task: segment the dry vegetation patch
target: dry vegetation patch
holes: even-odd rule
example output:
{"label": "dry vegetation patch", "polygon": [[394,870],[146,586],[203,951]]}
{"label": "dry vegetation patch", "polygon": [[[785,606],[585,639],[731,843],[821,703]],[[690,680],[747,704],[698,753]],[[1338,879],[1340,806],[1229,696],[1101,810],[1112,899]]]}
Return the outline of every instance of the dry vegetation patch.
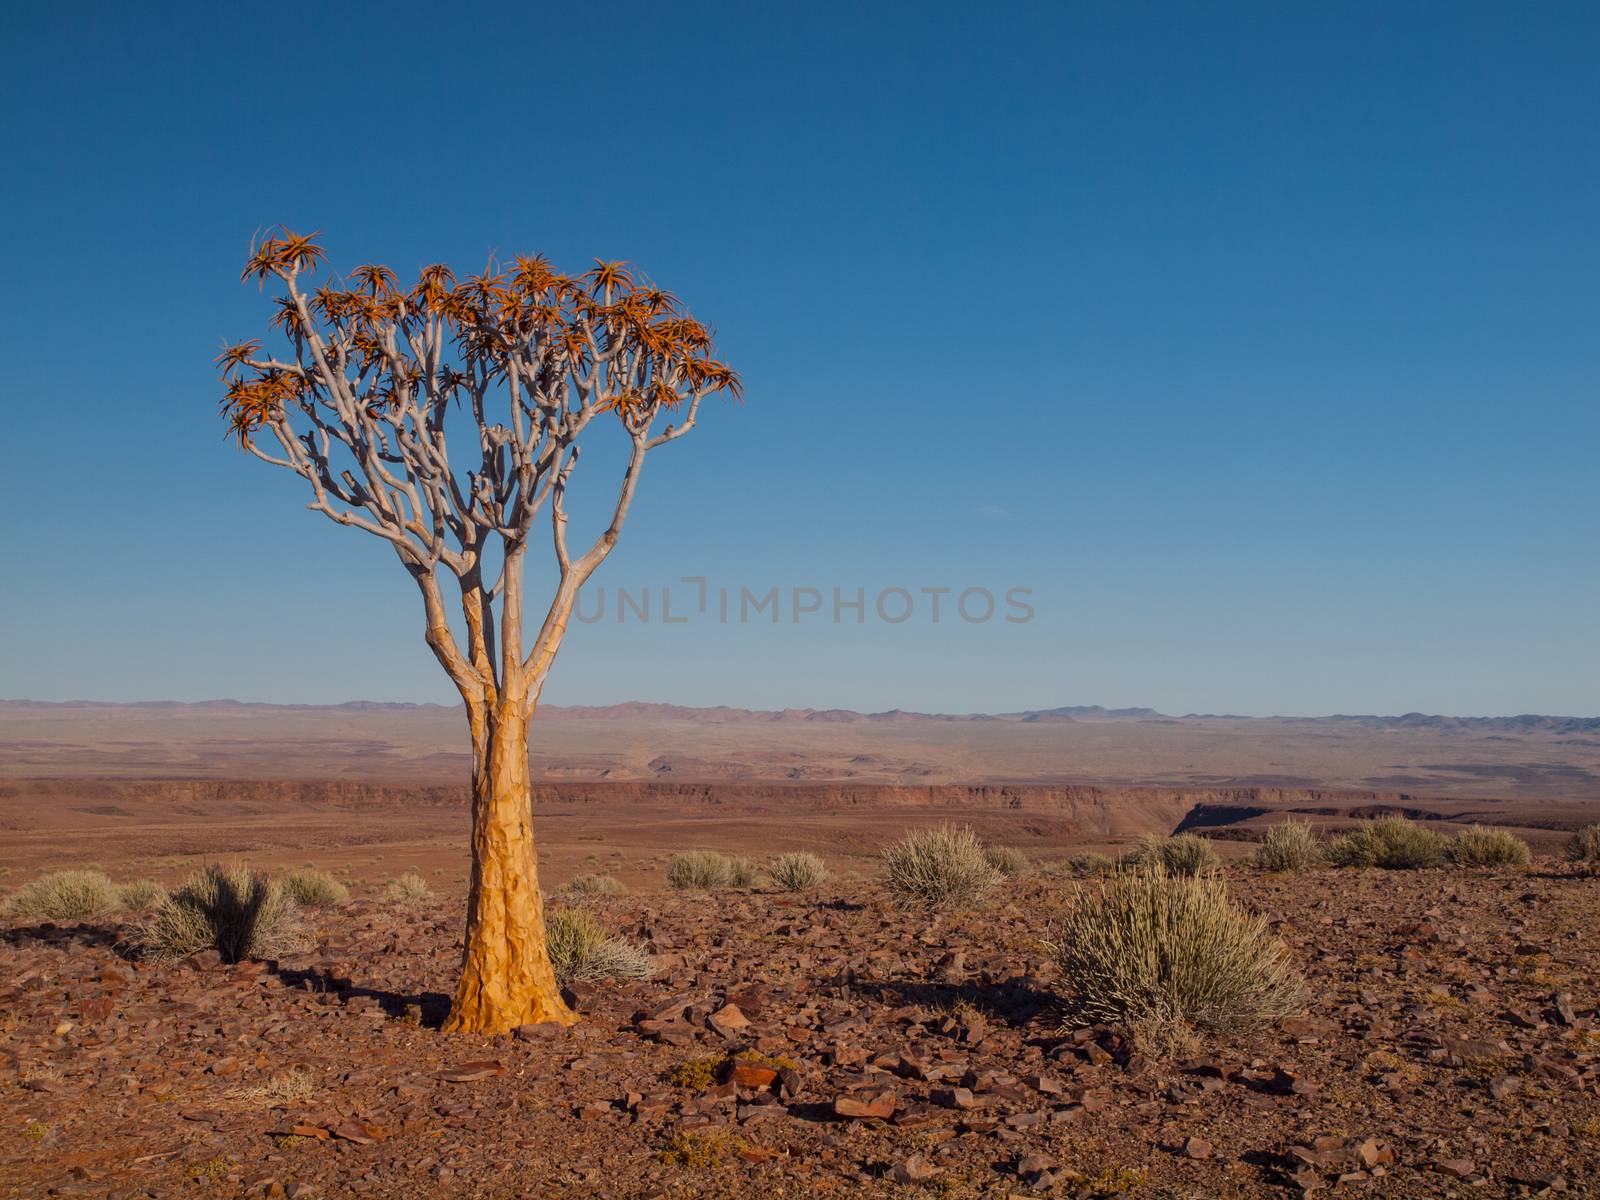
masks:
{"label": "dry vegetation patch", "polygon": [[68,870],[48,873],[27,883],[5,901],[3,912],[6,917],[56,921],[88,919],[119,906],[119,892],[116,884],[103,872],[95,870]]}
{"label": "dry vegetation patch", "polygon": [[780,855],[768,866],[768,875],[779,890],[790,892],[801,892],[820,885],[830,879],[830,873],[824,861],[812,852],[792,852]]}
{"label": "dry vegetation patch", "polygon": [[1446,849],[1446,855],[1452,864],[1469,867],[1506,867],[1526,865],[1532,859],[1531,850],[1527,843],[1506,831],[1475,825],[1460,832]]}
{"label": "dry vegetation patch", "polygon": [[1177,1022],[1215,1031],[1249,1030],[1270,1024],[1301,1010],[1305,1002],[1303,979],[1283,944],[1269,932],[1265,920],[1240,908],[1230,897],[1223,879],[1215,876],[1176,876],[1153,862],[1119,874],[1097,890],[1080,891],[1068,907],[1052,947],[1068,997],[1068,1014],[1074,1022]]}
{"label": "dry vegetation patch", "polygon": [[411,905],[418,905],[426,903],[434,899],[433,889],[421,875],[414,871],[409,871],[389,881],[383,892],[383,898],[388,901]]}
{"label": "dry vegetation patch", "polygon": [[1166,874],[1176,876],[1195,876],[1220,866],[1220,861],[1209,840],[1187,833],[1168,837],[1150,836],[1143,839],[1126,860],[1129,866],[1159,865]]}
{"label": "dry vegetation patch", "polygon": [[170,963],[206,950],[216,950],[227,963],[252,957],[269,958],[289,955],[308,949],[312,941],[295,904],[281,885],[262,872],[242,866],[211,865],[192,875],[136,926],[129,942],[143,958],[156,963]]}
{"label": "dry vegetation patch", "polygon": [[981,842],[971,828],[946,824],[911,832],[882,852],[886,883],[891,895],[902,903],[933,910],[970,905],[982,899],[1001,877],[990,863]]}
{"label": "dry vegetation patch", "polygon": [[609,874],[587,873],[578,876],[569,881],[563,890],[567,894],[579,900],[595,896],[624,894],[627,889],[619,880]]}
{"label": "dry vegetation patch", "polygon": [[1029,874],[1031,870],[1030,859],[1020,850],[1013,847],[988,847],[985,851],[985,858],[991,868],[1002,877],[1020,877]]}
{"label": "dry vegetation patch", "polygon": [[1256,865],[1264,871],[1293,872],[1309,869],[1325,861],[1325,850],[1310,823],[1290,819],[1270,827],[1255,857]]}
{"label": "dry vegetation patch", "polygon": [[1590,824],[1576,831],[1565,847],[1565,857],[1570,862],[1592,867],[1600,867],[1600,824]]}
{"label": "dry vegetation patch", "polygon": [[674,890],[699,890],[719,888],[729,886],[732,881],[732,868],[729,858],[717,852],[700,850],[673,854],[668,861],[666,876],[667,885]]}
{"label": "dry vegetation patch", "polygon": [[623,981],[648,979],[655,972],[645,951],[629,941],[611,935],[593,914],[584,909],[557,909],[547,912],[545,922],[548,954],[558,982],[564,986],[576,982]]}
{"label": "dry vegetation patch", "polygon": [[1380,818],[1366,823],[1354,831],[1334,839],[1327,847],[1328,859],[1336,865],[1343,867],[1375,867],[1387,869],[1417,869],[1438,866],[1445,861],[1449,844],[1444,837],[1405,818],[1396,816]]}
{"label": "dry vegetation patch", "polygon": [[310,868],[303,868],[290,873],[281,880],[282,887],[295,904],[303,908],[334,907],[348,902],[350,898],[349,889],[327,872]]}

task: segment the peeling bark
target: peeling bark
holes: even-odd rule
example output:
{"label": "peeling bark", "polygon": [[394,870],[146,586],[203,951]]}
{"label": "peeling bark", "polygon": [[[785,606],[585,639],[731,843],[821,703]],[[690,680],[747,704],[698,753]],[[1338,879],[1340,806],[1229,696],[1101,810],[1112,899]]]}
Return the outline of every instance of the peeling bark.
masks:
{"label": "peeling bark", "polygon": [[473,720],[475,759],[472,823],[472,874],[468,908],[467,937],[460,980],[445,1031],[503,1033],[521,1024],[547,1022],[570,1025],[578,1019],[562,1000],[547,953],[542,899],[537,879],[537,860],[531,821],[531,798],[527,752],[527,722],[519,713],[500,713]]}

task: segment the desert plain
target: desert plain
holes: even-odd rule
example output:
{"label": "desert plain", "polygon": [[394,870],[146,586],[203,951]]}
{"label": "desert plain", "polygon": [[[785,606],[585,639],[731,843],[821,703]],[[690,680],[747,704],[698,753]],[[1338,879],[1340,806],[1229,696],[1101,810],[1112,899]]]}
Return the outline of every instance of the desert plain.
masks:
{"label": "desert plain", "polygon": [[[173,885],[206,861],[240,861],[277,872],[314,865],[350,885],[351,903],[308,913],[315,945],[291,957],[226,964],[204,956],[160,968],[126,952],[131,914],[0,922],[0,1196],[1136,1196],[1600,1196],[1600,878],[1561,859],[1572,830],[1600,818],[1600,721],[1539,717],[1468,721],[1423,716],[1266,719],[1078,709],[972,716],[622,706],[542,712],[532,746],[542,883],[554,906],[579,905],[650,954],[652,979],[572,987],[581,1023],[493,1038],[439,1033],[458,961],[467,871],[466,756],[459,712],[441,706],[0,704],[0,888],[9,891],[44,871],[83,867]],[[1307,978],[1305,1012],[1271,1027],[1154,1052],[1117,1026],[1063,1024],[1060,978],[1048,948],[1064,905],[1100,880],[1063,863],[1181,830],[1210,838],[1236,901],[1265,917]],[[1332,833],[1392,812],[1447,833],[1476,823],[1512,830],[1535,851],[1525,868],[1263,872],[1249,861],[1265,828],[1291,814]],[[882,886],[879,852],[907,830],[950,820],[1026,855],[1032,867],[975,905],[931,916],[896,903]],[[834,877],[804,894],[753,886],[678,893],[664,886],[669,855],[698,848],[765,861],[783,850],[821,854]],[[426,901],[385,899],[386,881],[411,871],[432,888]],[[576,898],[570,881],[610,874],[624,891]]]}

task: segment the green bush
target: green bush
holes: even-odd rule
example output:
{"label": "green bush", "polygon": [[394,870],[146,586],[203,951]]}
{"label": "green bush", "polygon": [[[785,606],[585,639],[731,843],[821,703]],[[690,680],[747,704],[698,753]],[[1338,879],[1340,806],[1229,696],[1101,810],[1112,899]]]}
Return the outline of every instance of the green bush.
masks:
{"label": "green bush", "polygon": [[4,902],[4,915],[8,917],[55,921],[87,919],[119,906],[118,888],[109,877],[97,870],[67,870],[45,874],[24,885]]}
{"label": "green bush", "polygon": [[592,914],[582,909],[558,909],[547,913],[545,919],[548,952],[558,983],[641,980],[653,976],[654,969],[643,949],[623,939],[609,935]]}
{"label": "green bush", "polygon": [[998,881],[999,875],[989,863],[979,840],[970,828],[945,825],[912,831],[882,853],[888,891],[900,902],[932,910],[967,905],[980,900]]}
{"label": "green bush", "polygon": [[614,895],[623,893],[627,890],[620,881],[608,874],[591,874],[580,875],[569,881],[564,890],[570,895],[580,898],[602,895]]}
{"label": "green bush", "polygon": [[728,860],[728,877],[729,885],[736,888],[748,888],[755,884],[759,869],[754,860],[744,857],[734,857]]}
{"label": "green bush", "polygon": [[708,889],[725,887],[730,884],[732,872],[729,860],[721,854],[711,851],[693,851],[671,855],[667,867],[667,885],[676,890]]}
{"label": "green bush", "polygon": [[1028,874],[1031,869],[1031,862],[1021,850],[1011,847],[990,847],[985,849],[985,858],[992,869],[1002,877],[1020,877]]}
{"label": "green bush", "polygon": [[824,861],[812,852],[792,852],[780,855],[774,859],[768,868],[768,873],[776,887],[783,891],[796,892],[808,890],[827,881],[830,873]]}
{"label": "green bush", "polygon": [[1455,865],[1469,867],[1505,867],[1526,865],[1531,859],[1531,850],[1527,843],[1506,831],[1474,825],[1459,833],[1446,849],[1447,858]]}
{"label": "green bush", "polygon": [[1565,849],[1565,857],[1570,862],[1600,867],[1600,824],[1591,824],[1578,829],[1568,842]]}
{"label": "green bush", "polygon": [[1167,874],[1177,876],[1194,876],[1213,869],[1219,865],[1219,859],[1209,840],[1190,834],[1180,834],[1170,837],[1146,836],[1126,859],[1130,866],[1159,864]]}
{"label": "green bush", "polygon": [[1324,851],[1316,833],[1309,823],[1292,820],[1286,820],[1269,828],[1255,857],[1256,865],[1263,870],[1282,872],[1296,872],[1314,867],[1324,860]]}
{"label": "green bush", "polygon": [[118,896],[117,907],[132,912],[143,911],[154,907],[166,898],[168,893],[165,887],[155,881],[146,879],[119,885],[117,889]]}
{"label": "green bush", "polygon": [[383,898],[388,901],[410,904],[421,904],[433,899],[433,890],[424,878],[416,871],[409,871],[389,881],[384,890]]}
{"label": "green bush", "polygon": [[330,907],[346,903],[351,898],[348,888],[326,872],[307,868],[294,871],[283,878],[282,886],[292,900],[302,908]]}
{"label": "green bush", "polygon": [[225,867],[213,864],[196,873],[170,894],[136,929],[131,940],[142,956],[156,963],[170,963],[199,952],[215,949],[226,962],[284,956],[308,949],[312,943],[295,904],[284,889],[264,873],[242,866]]}
{"label": "green bush", "polygon": [[1113,875],[1095,891],[1081,890],[1067,912],[1052,951],[1064,978],[1070,1017],[1079,1022],[1180,1023],[1217,1031],[1247,1030],[1270,1024],[1303,1008],[1304,982],[1283,944],[1271,936],[1264,919],[1235,906],[1220,875],[1174,876],[1154,862]]}
{"label": "green bush", "polygon": [[1328,845],[1327,856],[1335,865],[1343,867],[1378,867],[1388,869],[1417,869],[1440,865],[1445,859],[1448,843],[1440,834],[1417,825],[1402,816],[1380,818],[1366,823],[1355,831],[1336,838]]}

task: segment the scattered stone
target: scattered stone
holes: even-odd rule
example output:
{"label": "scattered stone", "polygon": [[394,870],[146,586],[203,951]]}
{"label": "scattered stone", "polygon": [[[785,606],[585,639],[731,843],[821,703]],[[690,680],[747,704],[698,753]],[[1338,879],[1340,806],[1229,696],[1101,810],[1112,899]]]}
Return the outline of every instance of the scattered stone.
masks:
{"label": "scattered stone", "polygon": [[902,1184],[921,1184],[929,1182],[938,1176],[941,1171],[920,1154],[913,1154],[898,1164],[891,1173],[891,1177],[894,1182]]}
{"label": "scattered stone", "polygon": [[893,1116],[897,1102],[896,1092],[883,1091],[838,1096],[833,1103],[833,1111],[837,1116],[849,1119],[871,1119],[886,1120]]}
{"label": "scattered stone", "polygon": [[737,1005],[729,1003],[707,1017],[707,1023],[716,1032],[724,1038],[731,1039],[737,1036],[750,1027],[751,1023]]}
{"label": "scattered stone", "polygon": [[519,1025],[512,1030],[513,1038],[523,1041],[550,1041],[561,1037],[565,1031],[565,1027],[554,1021]]}
{"label": "scattered stone", "polygon": [[440,1072],[440,1078],[447,1082],[460,1083],[475,1082],[504,1074],[504,1065],[497,1060],[477,1060],[463,1063]]}

